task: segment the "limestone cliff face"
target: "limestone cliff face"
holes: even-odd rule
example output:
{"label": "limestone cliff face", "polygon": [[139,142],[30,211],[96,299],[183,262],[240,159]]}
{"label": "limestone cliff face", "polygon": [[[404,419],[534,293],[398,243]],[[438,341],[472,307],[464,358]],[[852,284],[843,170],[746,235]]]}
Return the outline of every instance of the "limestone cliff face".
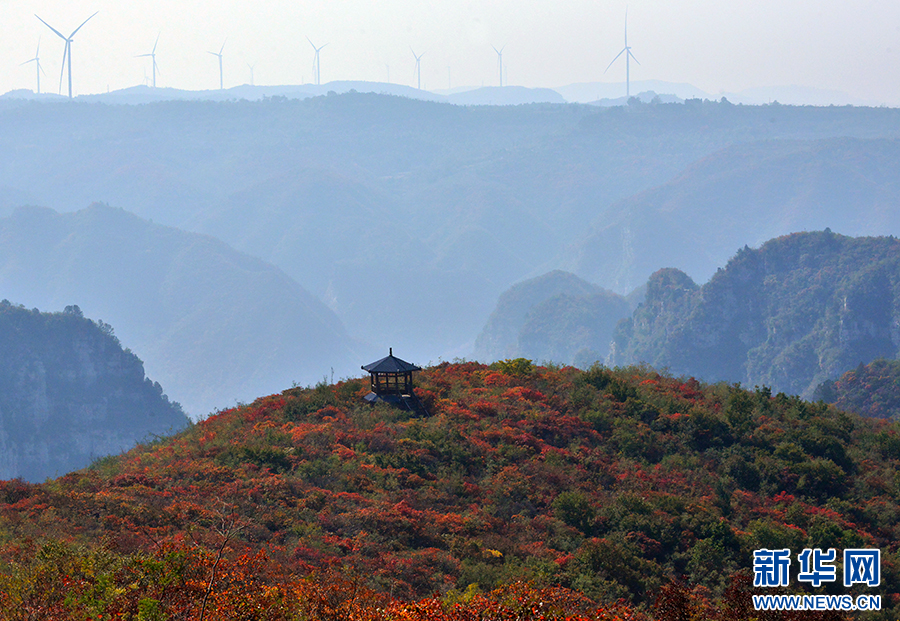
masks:
{"label": "limestone cliff face", "polygon": [[137,356],[122,347],[109,325],[84,318],[76,305],[60,313],[45,313],[13,305],[5,300],[0,303],[0,479],[20,477],[34,482],[87,466],[93,459],[129,449],[137,442],[183,428],[189,423],[178,405],[169,402],[159,385],[144,376],[143,364]]}
{"label": "limestone cliff face", "polygon": [[756,250],[745,248],[700,288],[679,270],[660,270],[650,278],[646,303],[618,328],[609,364],[649,363],[677,373],[712,381],[742,382],[746,385],[766,385],[783,392],[809,397],[818,384],[860,364],[880,358],[896,358],[900,352],[900,240],[886,237],[853,238],[826,232],[796,234],[772,240]]}

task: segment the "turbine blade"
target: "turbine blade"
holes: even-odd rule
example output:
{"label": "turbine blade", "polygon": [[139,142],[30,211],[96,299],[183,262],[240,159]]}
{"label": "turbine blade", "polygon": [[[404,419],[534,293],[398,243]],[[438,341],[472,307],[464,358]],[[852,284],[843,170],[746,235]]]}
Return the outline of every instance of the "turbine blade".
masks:
{"label": "turbine blade", "polygon": [[56,34],[60,37],[65,40],[67,40],[67,38],[41,18],[35,14],[35,17],[38,19],[54,32]]}
{"label": "turbine blade", "polygon": [[627,48],[623,48],[610,63],[604,71],[604,75],[608,70],[621,55],[626,52]]}
{"label": "turbine blade", "polygon": [[639,65],[640,65],[639,61],[636,58],[631,52],[629,48],[628,55]]}
{"label": "turbine blade", "polygon": [[496,48],[495,46],[491,45],[491,46],[498,55],[501,54],[501,51]]}
{"label": "turbine blade", "polygon": [[29,60],[19,64],[21,65],[18,66],[22,66],[27,64],[31,62],[34,62],[38,59],[34,58]]}
{"label": "turbine blade", "polygon": [[155,50],[156,50],[159,38],[161,33],[158,33],[158,35],[155,42],[152,50],[152,54],[155,54]]}
{"label": "turbine blade", "polygon": [[219,55],[221,56],[225,46],[226,41],[227,43],[227,37],[226,40],[222,42],[224,43],[220,49]]}
{"label": "turbine blade", "polygon": [[316,50],[317,53],[319,51],[309,38],[308,36],[306,37],[308,41],[314,50]]}
{"label": "turbine blade", "polygon": [[70,40],[86,23],[96,15],[100,11],[97,11],[89,17],[77,28],[73,31],[69,37]]}
{"label": "turbine blade", "polygon": [[63,81],[63,77],[65,72],[66,60],[67,53],[69,49],[70,41],[66,38],[66,43],[64,47],[63,58],[61,65],[61,71],[59,87],[59,94],[61,94],[61,89]]}

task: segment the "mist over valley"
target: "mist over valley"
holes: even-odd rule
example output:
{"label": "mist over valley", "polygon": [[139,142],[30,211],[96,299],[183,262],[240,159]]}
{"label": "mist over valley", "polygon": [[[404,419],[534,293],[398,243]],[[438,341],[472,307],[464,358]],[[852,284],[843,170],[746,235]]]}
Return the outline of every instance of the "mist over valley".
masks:
{"label": "mist over valley", "polygon": [[[466,107],[367,93],[350,93],[299,99],[218,102],[174,101],[134,106],[6,100],[0,103],[0,150],[7,164],[0,173],[7,213],[22,200],[66,213],[100,201],[156,223],[214,236],[238,250],[267,261],[326,304],[339,317],[350,337],[380,350],[388,343],[421,362],[471,355],[476,337],[501,292],[517,281],[562,267],[624,295],[661,266],[681,266],[700,280],[725,263],[737,248],[802,228],[830,228],[850,234],[890,233],[894,218],[886,207],[896,190],[891,178],[898,114],[895,109],[740,106],[692,99],[683,104],[643,104],[605,109],[576,104]],[[812,191],[817,173],[835,181],[845,174],[846,201],[829,191],[830,202],[822,206]],[[630,205],[652,194],[654,204],[665,204],[670,225],[655,217],[642,223],[641,209]],[[824,166],[830,156],[830,170],[796,176],[789,167]],[[325,368],[349,374],[355,367],[336,356]],[[295,377],[300,384],[321,380],[321,373]],[[700,204],[710,205],[702,217],[685,210]],[[783,171],[784,183],[774,188],[773,168]],[[744,187],[761,194],[749,205]],[[689,191],[700,192],[703,200],[686,199]],[[640,249],[641,239],[653,245],[651,252]],[[675,208],[683,196],[687,207]]]}
{"label": "mist over valley", "polygon": [[[359,366],[391,348],[419,364],[472,357],[486,361],[515,356],[582,366],[607,359],[616,324],[639,305],[649,276],[662,267],[677,267],[701,284],[740,250],[798,230],[831,230],[848,235],[886,235],[898,232],[898,110],[887,108],[750,106],[696,99],[671,104],[637,99],[618,107],[544,103],[498,106],[467,106],[352,90],[296,99],[276,95],[252,101],[162,101],[137,105],[0,99],[0,286],[10,302],[53,312],[77,303],[88,317],[110,323],[123,343],[141,357],[149,374],[193,418],[288,387],[359,375]],[[515,283],[534,283],[503,302]]]}

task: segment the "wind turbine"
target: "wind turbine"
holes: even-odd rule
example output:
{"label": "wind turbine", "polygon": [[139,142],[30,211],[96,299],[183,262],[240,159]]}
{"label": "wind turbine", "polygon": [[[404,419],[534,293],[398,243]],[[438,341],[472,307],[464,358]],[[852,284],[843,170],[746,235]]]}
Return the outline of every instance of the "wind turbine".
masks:
{"label": "wind turbine", "polygon": [[254,75],[255,63],[251,65],[250,63],[247,63],[247,65],[250,70],[250,85],[253,86],[254,84]]}
{"label": "wind turbine", "polygon": [[22,66],[31,62],[36,62],[36,67],[37,89],[36,94],[40,95],[40,75],[43,71],[46,76],[40,63],[39,55],[40,37],[39,38],[36,54],[34,58],[28,60],[19,64]]}
{"label": "wind turbine", "polygon": [[223,55],[222,53],[224,49],[225,42],[224,40],[221,48],[219,53],[211,52],[207,52],[213,55],[218,57],[219,62],[220,76],[220,90],[224,90],[223,81],[223,63],[222,59]]}
{"label": "wind turbine", "polygon": [[315,84],[320,86],[320,50],[329,44],[327,43],[322,46],[317,48],[307,36],[307,40],[309,41],[315,52],[313,63],[313,71],[315,78]]}
{"label": "wind turbine", "polygon": [[499,78],[500,78],[499,82],[501,87],[503,86],[503,71],[502,54],[505,47],[505,43],[499,50],[492,45],[492,47],[498,56]]}
{"label": "wind turbine", "polygon": [[134,57],[152,57],[152,86],[155,90],[156,86],[156,78],[158,71],[158,66],[155,57],[155,51],[158,43],[159,35],[158,34],[151,53],[147,54],[138,55]]}
{"label": "wind turbine", "polygon": [[421,91],[421,81],[420,60],[424,53],[417,55],[414,51],[410,45],[410,49],[416,61],[414,73],[415,72],[417,76],[417,88]]}
{"label": "wind turbine", "polygon": [[36,17],[56,34],[65,41],[65,43],[60,81],[60,92],[61,90],[63,74],[68,64],[68,92],[70,100],[73,96],[72,89],[71,49],[74,35],[91,19],[100,11],[97,11],[89,17],[67,37],[51,26],[45,21],[35,14]]}
{"label": "wind turbine", "polygon": [[629,60],[634,59],[636,63],[640,64],[631,52],[631,49],[627,42],[627,10],[626,8],[625,25],[625,46],[609,64],[604,72],[604,75],[612,65],[623,53],[626,54],[626,98],[630,98],[630,65]]}

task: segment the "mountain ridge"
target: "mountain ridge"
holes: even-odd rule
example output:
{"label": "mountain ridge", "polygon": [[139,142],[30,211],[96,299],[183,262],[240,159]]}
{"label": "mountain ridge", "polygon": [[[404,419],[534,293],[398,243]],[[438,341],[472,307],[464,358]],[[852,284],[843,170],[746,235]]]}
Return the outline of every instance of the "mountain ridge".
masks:
{"label": "mountain ridge", "polygon": [[660,270],[651,275],[644,304],[618,326],[613,348],[608,360],[610,364],[646,363],[713,381],[728,381],[770,386],[776,390],[809,397],[818,384],[858,365],[880,357],[897,358],[900,335],[896,328],[900,302],[900,241],[891,236],[855,238],[826,232],[797,233],[768,241],[757,249],[743,248],[705,284],[699,287],[685,273],[673,268]]}

